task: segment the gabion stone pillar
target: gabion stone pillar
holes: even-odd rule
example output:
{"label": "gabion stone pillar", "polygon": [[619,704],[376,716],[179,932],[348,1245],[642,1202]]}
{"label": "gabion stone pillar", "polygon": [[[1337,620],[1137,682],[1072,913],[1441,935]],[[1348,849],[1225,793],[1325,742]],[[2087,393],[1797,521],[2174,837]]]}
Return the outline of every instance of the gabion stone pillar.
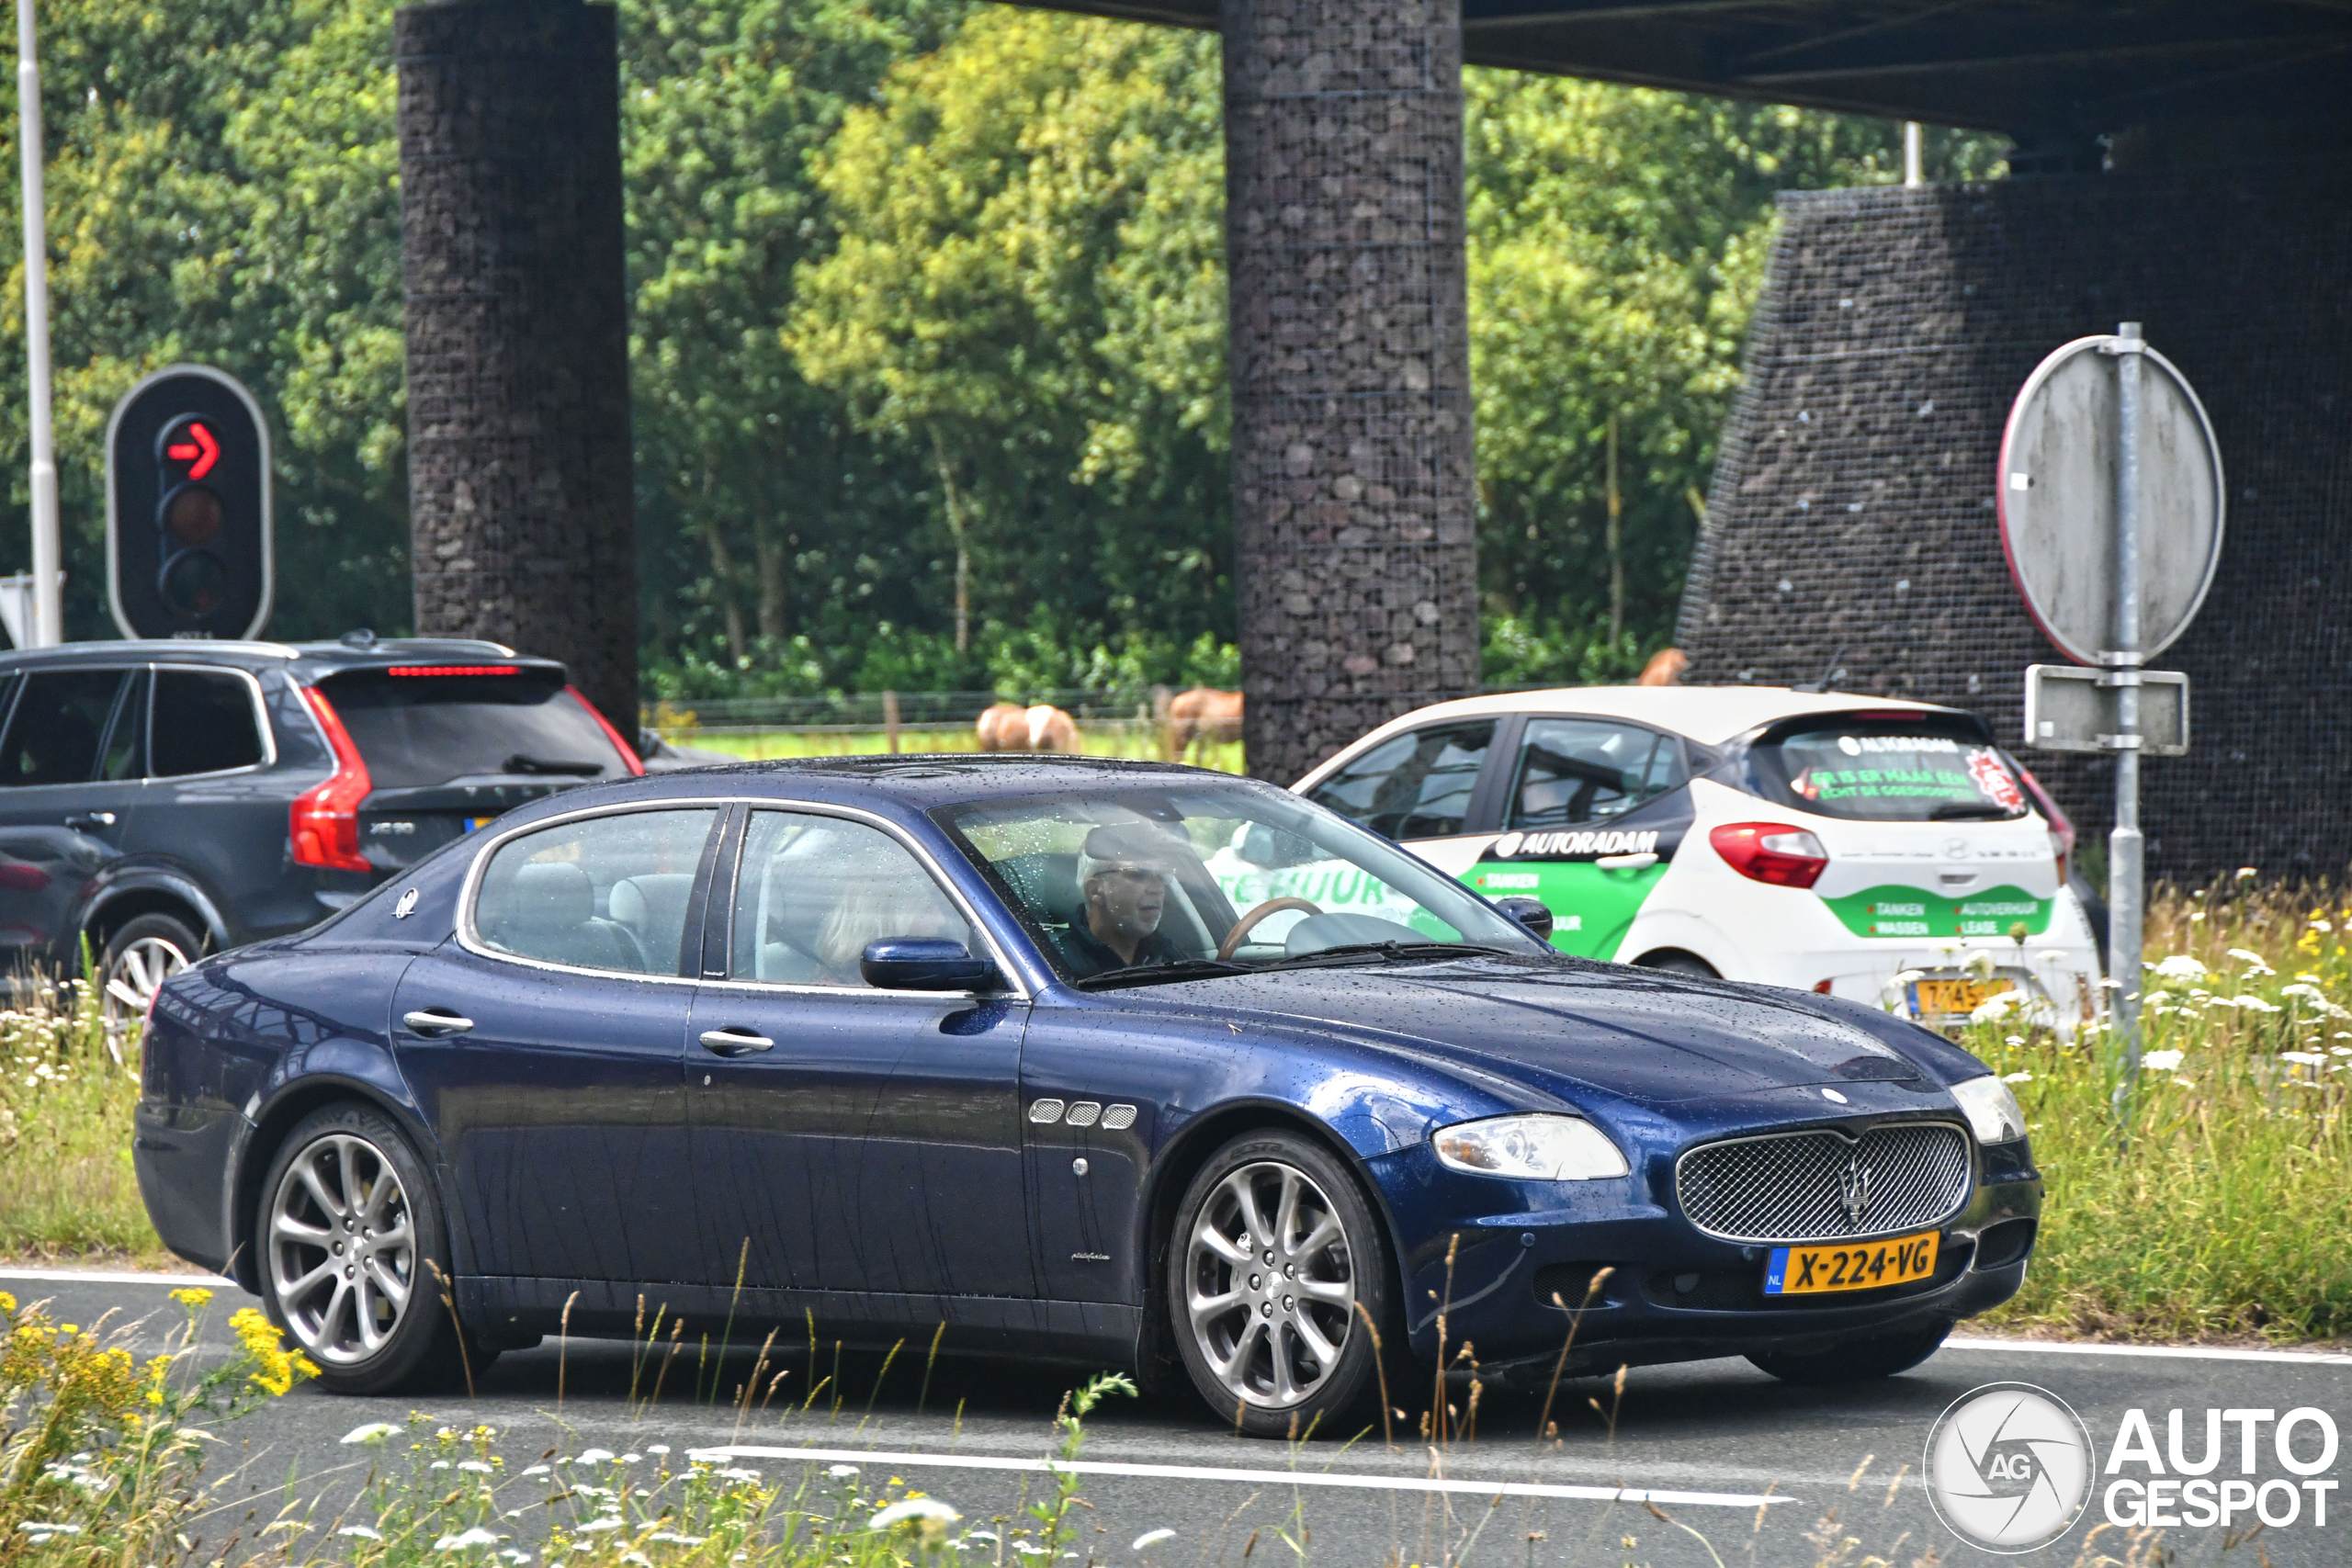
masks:
{"label": "gabion stone pillar", "polygon": [[411,501],[416,626],[420,634],[485,637],[566,661],[575,682],[624,733],[634,733],[638,714],[636,579],[615,10],[569,0],[449,0],[396,13]]}
{"label": "gabion stone pillar", "polygon": [[1476,691],[1479,674],[1464,209],[1460,0],[1223,0],[1236,554],[1248,760],[1253,774],[1285,783],[1379,722],[1422,703]]}

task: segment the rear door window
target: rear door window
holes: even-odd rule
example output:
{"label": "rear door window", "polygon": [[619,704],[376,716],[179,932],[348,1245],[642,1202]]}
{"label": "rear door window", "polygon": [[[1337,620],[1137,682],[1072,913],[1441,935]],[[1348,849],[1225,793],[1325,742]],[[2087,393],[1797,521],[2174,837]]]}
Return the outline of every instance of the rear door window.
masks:
{"label": "rear door window", "polygon": [[752,816],[736,885],[731,976],[738,980],[839,987],[864,987],[859,963],[867,942],[887,938],[944,940],[973,946],[970,926],[916,859],[891,836],[865,824],[812,815],[760,810]]}
{"label": "rear door window", "polygon": [[266,758],[252,688],[244,677],[229,671],[163,669],[155,673],[151,739],[151,774],[159,777],[176,777],[232,771],[261,764]]}
{"label": "rear door window", "polygon": [[119,696],[114,716],[103,750],[99,778],[113,782],[137,781],[146,775],[147,694],[151,678],[149,671],[143,669],[131,671]]}
{"label": "rear door window", "polygon": [[321,682],[362,755],[373,784],[379,789],[436,786],[458,779],[518,775],[576,782],[626,776],[629,770],[592,711],[556,676],[520,668],[513,673],[407,673],[397,668],[345,671]]}
{"label": "rear door window", "polygon": [[1310,792],[1310,799],[1396,842],[1462,835],[1476,788],[1495,735],[1495,720],[1417,729],[1390,739],[1354,760]]}
{"label": "rear door window", "polygon": [[637,975],[677,976],[692,972],[683,952],[696,874],[718,811],[697,808],[619,813],[564,822],[512,839],[498,848],[485,870],[474,910],[475,934],[485,946],[508,954],[574,967]]}
{"label": "rear door window", "polygon": [[1566,828],[1616,818],[1688,782],[1681,744],[1673,738],[1637,726],[1584,718],[1532,718],[1526,725],[1510,798],[1509,829],[1525,830]]}
{"label": "rear door window", "polygon": [[119,669],[69,669],[30,672],[0,745],[0,787],[86,783],[93,778],[127,672]]}
{"label": "rear door window", "polygon": [[1759,794],[1782,805],[1828,817],[1873,821],[2011,820],[2026,816],[2029,806],[2021,785],[1997,750],[1975,727],[1928,715],[1842,719],[1833,715],[1781,732],[1754,747],[1753,761]]}

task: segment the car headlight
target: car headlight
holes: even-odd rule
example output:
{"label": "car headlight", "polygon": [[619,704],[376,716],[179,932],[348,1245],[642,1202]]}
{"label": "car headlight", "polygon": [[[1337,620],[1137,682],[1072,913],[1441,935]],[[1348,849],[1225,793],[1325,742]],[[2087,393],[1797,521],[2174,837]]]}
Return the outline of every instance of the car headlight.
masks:
{"label": "car headlight", "polygon": [[1579,1116],[1542,1113],[1502,1116],[1442,1129],[1432,1139],[1438,1159],[1448,1168],[1470,1173],[1531,1180],[1589,1180],[1626,1176],[1630,1168],[1622,1152],[1605,1134]]}
{"label": "car headlight", "polygon": [[1954,1086],[1951,1091],[1964,1112],[1979,1143],[1989,1145],[2007,1143],[2025,1137],[2026,1122],[2020,1105],[2007,1085],[1996,1077],[1986,1076]]}

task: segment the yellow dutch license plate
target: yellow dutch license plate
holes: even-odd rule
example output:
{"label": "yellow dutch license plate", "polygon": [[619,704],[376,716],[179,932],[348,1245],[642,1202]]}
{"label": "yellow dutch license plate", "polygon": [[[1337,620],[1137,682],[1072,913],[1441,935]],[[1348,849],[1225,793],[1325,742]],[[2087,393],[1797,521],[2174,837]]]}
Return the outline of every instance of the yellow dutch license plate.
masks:
{"label": "yellow dutch license plate", "polygon": [[2017,988],[2006,978],[1987,982],[1967,979],[1924,979],[1914,982],[1910,987],[1913,1014],[1921,1019],[1967,1015],[1994,995]]}
{"label": "yellow dutch license plate", "polygon": [[1935,1270],[1940,1233],[1931,1232],[1862,1244],[1779,1247],[1773,1250],[1767,1264],[1764,1290],[1767,1295],[1810,1294],[1879,1289],[1930,1278]]}

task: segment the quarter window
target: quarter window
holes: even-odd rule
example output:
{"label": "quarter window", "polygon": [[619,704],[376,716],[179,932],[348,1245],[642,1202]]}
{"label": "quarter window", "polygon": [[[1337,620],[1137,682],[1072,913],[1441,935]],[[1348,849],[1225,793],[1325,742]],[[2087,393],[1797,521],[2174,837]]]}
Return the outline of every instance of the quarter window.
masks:
{"label": "quarter window", "polygon": [[1547,718],[1528,721],[1510,797],[1509,828],[1522,830],[1566,828],[1616,818],[1688,782],[1680,744],[1672,738],[1638,727],[1589,719]]}
{"label": "quarter window", "polygon": [[927,872],[897,840],[865,824],[811,814],[763,811],[752,815],[733,904],[731,977],[741,980],[818,986],[863,987],[859,964],[867,943],[885,938],[944,939],[972,946],[972,930]]}
{"label": "quarter window", "polygon": [[617,814],[563,822],[509,840],[497,849],[484,872],[473,919],[479,941],[497,952],[577,967],[631,974],[673,976],[698,972],[683,952],[696,872],[718,813],[716,809],[676,809]]}
{"label": "quarter window", "polygon": [[1411,731],[1384,742],[1351,762],[1311,792],[1310,799],[1393,840],[1428,840],[1462,834],[1473,794],[1493,739],[1495,724],[1490,720]]}
{"label": "quarter window", "polygon": [[118,669],[39,671],[28,676],[4,739],[0,739],[0,787],[88,783],[92,777],[126,672]]}
{"label": "quarter window", "polygon": [[251,688],[243,676],[224,671],[166,670],[156,671],[152,727],[153,774],[161,778],[230,771],[261,764],[266,756]]}

